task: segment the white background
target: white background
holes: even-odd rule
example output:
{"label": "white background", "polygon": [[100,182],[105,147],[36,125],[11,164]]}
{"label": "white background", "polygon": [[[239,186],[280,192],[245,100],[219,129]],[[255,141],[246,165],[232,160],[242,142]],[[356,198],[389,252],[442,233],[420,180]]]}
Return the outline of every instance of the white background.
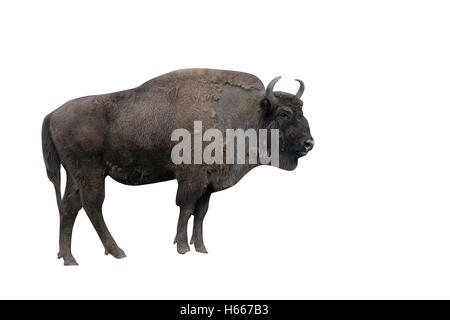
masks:
{"label": "white background", "polygon": [[[150,1],[11,1],[0,4],[1,170],[0,256],[0,298],[182,298],[186,299],[245,298],[345,298],[450,298],[449,134],[450,108],[450,7],[447,1],[317,1]],[[62,259],[57,261],[59,221],[53,188],[46,175],[41,153],[41,124],[44,116],[71,98],[131,88],[168,71],[190,67],[205,67],[245,71],[257,75],[266,84],[277,75],[283,76],[276,89],[296,93],[295,77],[305,80],[304,109],[317,145],[293,173],[265,166],[252,171],[235,187],[213,195],[205,223],[205,243],[210,253],[205,255],[192,251],[181,257],[172,244],[178,216],[175,181],[138,187],[125,186],[108,179],[104,215],[111,232],[128,257],[120,261],[103,254],[103,247],[83,210],[79,214],[74,230],[73,253],[80,267],[63,267]]]}

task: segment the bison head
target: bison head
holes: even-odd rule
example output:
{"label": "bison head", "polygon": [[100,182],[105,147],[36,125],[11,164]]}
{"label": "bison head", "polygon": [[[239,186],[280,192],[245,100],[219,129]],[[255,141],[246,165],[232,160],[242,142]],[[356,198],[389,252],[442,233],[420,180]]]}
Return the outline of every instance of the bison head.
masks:
{"label": "bison head", "polygon": [[298,91],[295,95],[283,92],[273,91],[275,84],[282,77],[277,77],[271,81],[267,87],[264,99],[261,102],[264,126],[269,129],[279,129],[279,146],[280,150],[279,159],[279,167],[286,170],[295,170],[299,158],[307,154],[314,147],[314,141],[311,135],[308,120],[304,117],[302,108],[303,104],[301,97],[304,91],[305,86],[301,80],[295,80],[300,83],[300,87]]}

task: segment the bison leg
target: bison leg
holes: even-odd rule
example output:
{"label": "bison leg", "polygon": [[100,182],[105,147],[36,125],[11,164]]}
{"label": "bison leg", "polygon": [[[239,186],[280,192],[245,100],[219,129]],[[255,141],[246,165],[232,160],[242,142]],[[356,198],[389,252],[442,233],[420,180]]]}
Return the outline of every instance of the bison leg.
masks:
{"label": "bison leg", "polygon": [[118,259],[126,257],[124,251],[118,247],[114,239],[108,229],[103,218],[102,207],[105,195],[105,187],[104,183],[105,175],[103,170],[97,170],[92,168],[92,167],[76,177],[76,179],[80,188],[82,203],[83,207],[86,212],[98,235],[105,249],[105,255],[109,254]]}
{"label": "bison leg", "polygon": [[194,203],[190,203],[185,205],[180,206],[180,213],[177,225],[177,232],[175,237],[174,244],[177,243],[177,250],[179,254],[183,254],[191,250],[188,244],[187,226],[189,218],[193,214],[195,207]]}
{"label": "bison leg", "polygon": [[207,253],[203,240],[203,220],[207,212],[209,204],[209,201],[211,193],[207,191],[197,202],[196,207],[194,213],[194,223],[192,236],[190,244],[194,244],[197,252]]}
{"label": "bison leg", "polygon": [[177,231],[174,242],[177,244],[177,249],[178,253],[183,254],[190,251],[187,234],[187,226],[189,218],[194,213],[198,199],[205,193],[207,184],[203,182],[201,178],[207,179],[206,175],[195,174],[191,172],[185,172],[183,176],[177,176],[178,183],[178,187],[176,199],[176,203],[180,208],[180,213],[177,227]]}
{"label": "bison leg", "polygon": [[78,213],[82,206],[81,201],[80,194],[77,186],[69,174],[67,174],[67,180],[65,192],[62,201],[62,212],[60,216],[60,226],[59,245],[60,249],[58,254],[58,258],[64,258],[64,265],[76,265],[78,264],[74,258],[71,251],[72,234],[74,223]]}

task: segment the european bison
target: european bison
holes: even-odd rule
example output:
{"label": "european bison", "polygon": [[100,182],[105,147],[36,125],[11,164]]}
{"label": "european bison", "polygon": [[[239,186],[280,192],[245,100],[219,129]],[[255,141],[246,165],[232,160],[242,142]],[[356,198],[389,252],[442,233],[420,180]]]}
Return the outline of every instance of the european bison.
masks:
{"label": "european bison", "polygon": [[[69,101],[45,117],[42,130],[43,153],[48,177],[54,185],[60,217],[59,258],[63,257],[65,266],[78,264],[71,253],[71,242],[73,226],[79,210],[83,207],[105,247],[105,254],[110,254],[116,258],[124,258],[125,254],[116,243],[103,220],[102,207],[105,194],[104,178],[108,175],[118,182],[129,185],[141,185],[177,179],[178,183],[176,203],[180,208],[179,218],[175,240],[178,252],[182,254],[188,252],[187,225],[190,215],[195,216],[191,243],[198,252],[207,252],[203,242],[202,227],[211,194],[233,186],[248,172],[262,163],[174,164],[171,158],[171,151],[178,141],[172,141],[171,134],[175,129],[184,128],[193,133],[194,121],[201,121],[203,128],[215,128],[225,133],[226,129],[279,129],[279,167],[288,170],[296,169],[298,159],[312,149],[314,144],[307,121],[303,114],[301,96],[304,90],[303,82],[299,81],[300,87],[296,95],[272,91],[279,77],[271,81],[266,90],[263,84],[256,76],[241,72],[206,69],[186,69],[171,72],[155,78],[136,88],[114,93],[84,97]],[[66,169],[67,181],[64,195],[61,200],[60,183],[60,164]]]}

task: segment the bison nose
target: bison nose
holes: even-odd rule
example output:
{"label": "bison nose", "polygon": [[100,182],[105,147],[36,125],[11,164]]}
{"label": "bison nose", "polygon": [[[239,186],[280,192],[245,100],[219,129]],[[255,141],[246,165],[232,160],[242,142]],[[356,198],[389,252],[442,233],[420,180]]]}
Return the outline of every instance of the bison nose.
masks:
{"label": "bison nose", "polygon": [[314,141],[311,137],[309,140],[308,138],[305,142],[304,140],[304,147],[305,147],[307,151],[309,151],[313,148],[314,144]]}

